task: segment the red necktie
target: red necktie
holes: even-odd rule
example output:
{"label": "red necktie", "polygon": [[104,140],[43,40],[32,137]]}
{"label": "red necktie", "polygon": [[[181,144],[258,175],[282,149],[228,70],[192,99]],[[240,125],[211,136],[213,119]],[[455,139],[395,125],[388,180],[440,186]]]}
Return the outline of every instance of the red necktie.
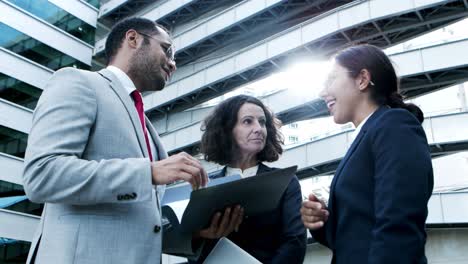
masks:
{"label": "red necktie", "polygon": [[136,90],[131,93],[132,98],[134,99],[135,107],[136,107],[143,130],[149,156],[150,160],[153,161],[153,159],[150,145],[149,140],[148,134],[146,129],[144,112],[143,103],[141,95],[137,90]]}

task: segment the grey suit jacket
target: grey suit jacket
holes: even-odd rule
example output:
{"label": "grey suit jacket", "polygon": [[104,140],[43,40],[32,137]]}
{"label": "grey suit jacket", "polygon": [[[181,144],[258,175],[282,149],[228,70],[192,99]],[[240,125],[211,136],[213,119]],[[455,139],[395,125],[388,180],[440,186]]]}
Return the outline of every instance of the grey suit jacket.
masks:
{"label": "grey suit jacket", "polygon": [[[30,264],[32,254],[37,247],[35,262],[39,264],[47,263],[100,263],[159,263],[161,258],[161,211],[159,202],[165,186],[152,186],[150,164],[143,132],[136,109],[132,100],[115,76],[109,71],[92,72],[68,68],[55,72],[41,96],[33,116],[33,125],[29,136],[23,177],[25,191],[31,201],[45,204],[39,227],[33,240],[28,260]],[[157,158],[162,159],[168,157],[152,124],[147,120],[147,128],[158,149]]]}

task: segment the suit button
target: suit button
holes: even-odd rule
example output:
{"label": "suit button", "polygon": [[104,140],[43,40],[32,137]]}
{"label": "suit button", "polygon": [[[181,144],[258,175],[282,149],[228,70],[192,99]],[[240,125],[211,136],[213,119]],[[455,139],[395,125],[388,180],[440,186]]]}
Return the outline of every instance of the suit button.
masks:
{"label": "suit button", "polygon": [[156,233],[160,232],[161,228],[159,225],[155,225],[154,228],[154,233]]}

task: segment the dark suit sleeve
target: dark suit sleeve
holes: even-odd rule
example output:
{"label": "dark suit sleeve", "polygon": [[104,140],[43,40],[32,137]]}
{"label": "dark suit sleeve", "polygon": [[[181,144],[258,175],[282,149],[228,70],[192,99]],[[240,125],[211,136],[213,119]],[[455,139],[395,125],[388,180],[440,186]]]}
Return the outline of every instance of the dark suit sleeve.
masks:
{"label": "dark suit sleeve", "polygon": [[424,132],[418,121],[405,110],[391,110],[382,116],[375,128],[371,131],[373,156],[375,157],[374,196],[374,204],[375,224],[372,231],[372,238],[368,258],[368,263],[417,263],[424,258],[424,247],[426,238],[425,227],[425,222],[427,215],[427,204],[432,192],[433,182],[431,159],[429,150]]}
{"label": "dark suit sleeve", "polygon": [[305,257],[306,243],[306,231],[301,219],[300,210],[302,202],[301,188],[296,175],[291,181],[284,195],[282,206],[282,230],[280,230],[282,239],[281,244],[272,260],[272,263],[302,263]]}
{"label": "dark suit sleeve", "polygon": [[322,228],[315,230],[309,230],[312,236],[316,241],[325,246],[330,248],[328,241],[326,239],[326,233],[327,223],[329,222],[325,222],[325,224]]}

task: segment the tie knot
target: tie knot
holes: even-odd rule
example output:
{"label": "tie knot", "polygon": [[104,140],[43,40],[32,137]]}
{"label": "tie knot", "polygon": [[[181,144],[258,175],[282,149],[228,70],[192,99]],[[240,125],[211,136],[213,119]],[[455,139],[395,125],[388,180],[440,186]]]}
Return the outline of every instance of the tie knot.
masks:
{"label": "tie knot", "polygon": [[137,90],[136,90],[132,92],[131,95],[133,99],[136,104],[138,103],[138,104],[142,103],[141,104],[143,103],[141,95]]}

